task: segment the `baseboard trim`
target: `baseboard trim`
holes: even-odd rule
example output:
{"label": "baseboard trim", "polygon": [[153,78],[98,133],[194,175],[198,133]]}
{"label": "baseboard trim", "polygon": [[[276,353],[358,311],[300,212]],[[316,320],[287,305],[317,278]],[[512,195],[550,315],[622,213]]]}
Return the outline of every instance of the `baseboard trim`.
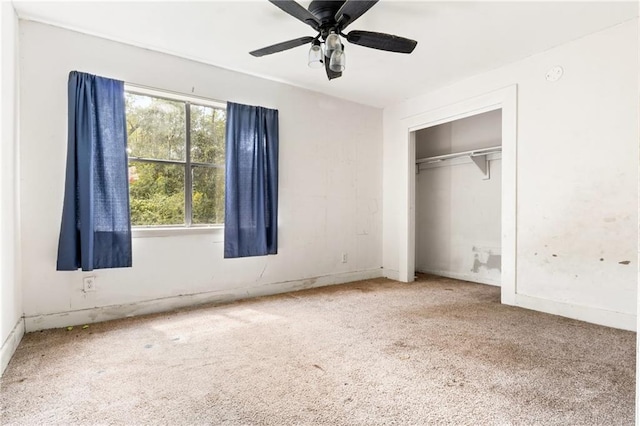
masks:
{"label": "baseboard trim", "polygon": [[17,348],[25,333],[25,322],[23,318],[20,318],[12,330],[7,338],[3,343],[0,349],[0,376],[3,374]]}
{"label": "baseboard trim", "polygon": [[65,312],[25,316],[25,324],[26,332],[30,332],[47,329],[87,324],[148,314],[170,311],[183,308],[205,304],[220,304],[232,302],[237,300],[263,296],[351,282],[361,280],[379,278],[383,276],[382,268],[334,274],[276,283],[258,285],[223,291],[217,291],[175,296],[127,304],[105,306]]}
{"label": "baseboard trim", "polygon": [[465,281],[472,282],[489,285],[500,287],[501,285],[500,281],[478,276],[459,273],[452,272],[431,270],[416,268],[416,272],[430,274]]}
{"label": "baseboard trim", "polygon": [[399,276],[399,270],[383,269],[383,276],[386,278],[396,281],[400,281]]}
{"label": "baseboard trim", "polygon": [[636,315],[617,312],[566,303],[533,297],[520,294],[516,294],[514,306],[520,307],[556,315],[600,325],[620,329],[631,331],[636,331],[637,327],[637,319]]}

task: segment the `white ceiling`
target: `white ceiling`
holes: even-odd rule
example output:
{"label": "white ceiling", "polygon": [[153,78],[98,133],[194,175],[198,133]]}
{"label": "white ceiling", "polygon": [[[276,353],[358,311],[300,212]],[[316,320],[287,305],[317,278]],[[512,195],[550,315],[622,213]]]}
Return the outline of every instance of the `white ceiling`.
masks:
{"label": "white ceiling", "polygon": [[[383,107],[479,73],[495,68],[638,16],[637,1],[623,2],[458,2],[406,1],[382,0],[348,28],[390,33],[417,40],[419,45],[411,55],[383,52],[354,45],[346,45],[347,67],[341,78],[329,82],[321,69],[307,68],[307,45],[257,59],[247,52],[275,43],[307,35],[315,36],[311,28],[286,14],[265,0],[242,1],[156,2],[35,2],[13,0],[19,17],[52,24],[79,31],[196,60],[221,67],[256,75],[369,105]],[[299,1],[306,7],[310,1]]]}

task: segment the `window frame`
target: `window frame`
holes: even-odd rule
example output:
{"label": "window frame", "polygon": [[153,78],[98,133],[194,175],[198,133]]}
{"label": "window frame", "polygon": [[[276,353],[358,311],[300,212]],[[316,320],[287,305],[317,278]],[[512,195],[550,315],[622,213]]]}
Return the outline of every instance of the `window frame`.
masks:
{"label": "window frame", "polygon": [[128,156],[127,161],[129,166],[131,161],[136,162],[158,164],[178,165],[183,167],[185,172],[184,185],[184,193],[185,199],[183,224],[159,225],[138,225],[132,226],[132,232],[134,237],[148,236],[152,237],[161,236],[169,236],[177,232],[188,234],[195,234],[215,230],[220,230],[224,229],[224,223],[218,224],[192,224],[193,203],[193,171],[195,167],[215,168],[225,170],[226,164],[220,164],[196,162],[191,161],[191,105],[209,107],[222,110],[226,112],[226,103],[201,97],[188,95],[131,84],[125,82],[124,91],[135,95],[147,96],[171,101],[184,103],[185,111],[185,160],[170,160]]}

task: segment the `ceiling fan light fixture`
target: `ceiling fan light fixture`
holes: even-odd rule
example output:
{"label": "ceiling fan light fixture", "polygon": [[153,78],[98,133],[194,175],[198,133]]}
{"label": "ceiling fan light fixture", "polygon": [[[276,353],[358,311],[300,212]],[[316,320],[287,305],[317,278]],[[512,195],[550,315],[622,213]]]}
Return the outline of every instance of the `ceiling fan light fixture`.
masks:
{"label": "ceiling fan light fixture", "polygon": [[341,47],[341,42],[339,36],[332,30],[325,40],[325,56],[330,58],[335,50]]}
{"label": "ceiling fan light fixture", "polygon": [[314,42],[311,47],[308,54],[308,66],[311,68],[319,68],[323,67],[323,53],[320,44],[316,42]]}
{"label": "ceiling fan light fixture", "polygon": [[338,72],[344,72],[346,63],[346,58],[343,47],[339,46],[338,48],[334,50],[331,56],[329,67],[331,71]]}

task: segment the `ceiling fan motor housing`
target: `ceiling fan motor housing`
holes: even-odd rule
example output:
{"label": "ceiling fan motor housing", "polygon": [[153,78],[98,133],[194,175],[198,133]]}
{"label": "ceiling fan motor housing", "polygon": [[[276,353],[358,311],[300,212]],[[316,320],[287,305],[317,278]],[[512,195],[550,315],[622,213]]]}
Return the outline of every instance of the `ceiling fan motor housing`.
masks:
{"label": "ceiling fan motor housing", "polygon": [[309,5],[308,9],[320,22],[319,32],[324,40],[329,35],[330,31],[335,29],[338,33],[341,29],[337,27],[337,23],[335,19],[335,16],[345,2],[344,0],[339,1],[325,0],[314,0]]}

